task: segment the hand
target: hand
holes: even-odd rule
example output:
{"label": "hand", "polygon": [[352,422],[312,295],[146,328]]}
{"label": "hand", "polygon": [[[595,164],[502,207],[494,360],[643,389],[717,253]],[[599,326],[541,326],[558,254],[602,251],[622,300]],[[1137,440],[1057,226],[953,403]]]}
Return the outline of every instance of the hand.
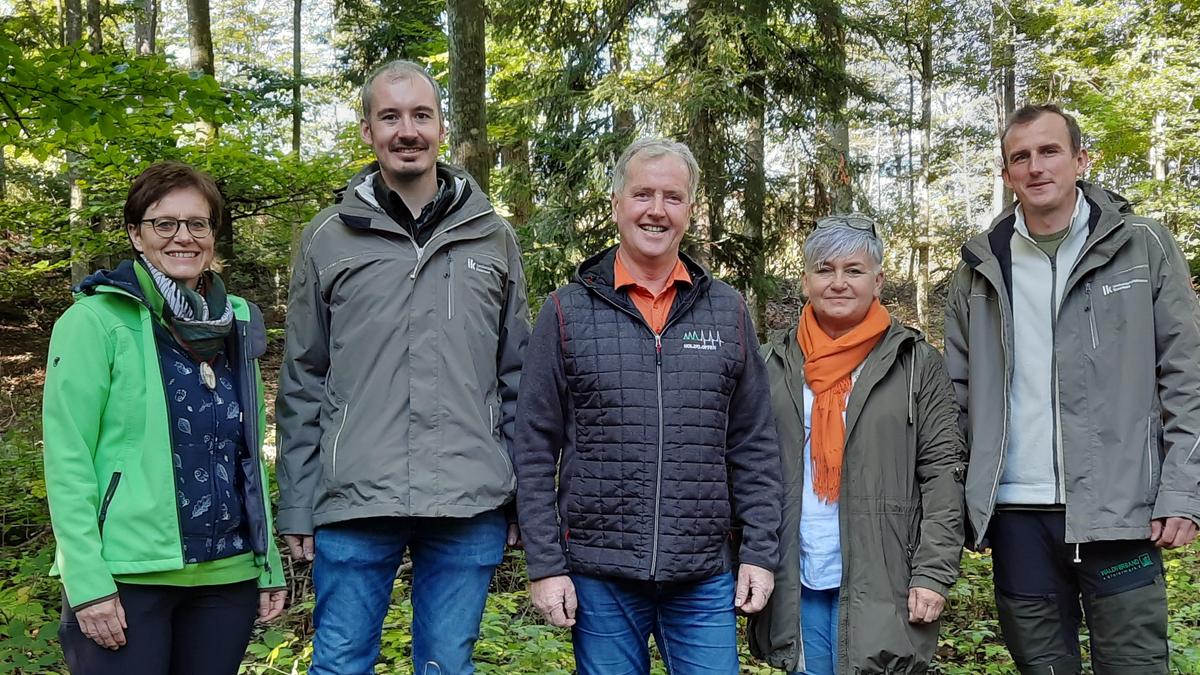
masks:
{"label": "hand", "polygon": [[760,567],[744,563],[739,565],[734,604],[736,608],[747,614],[757,613],[765,607],[773,591],[774,585],[774,576],[772,572]]}
{"label": "hand", "polygon": [[519,527],[515,522],[508,525],[506,544],[509,549],[523,549],[523,544]]}
{"label": "hand", "polygon": [[1169,549],[1185,546],[1193,542],[1197,535],[1197,525],[1193,520],[1187,517],[1170,517],[1163,519],[1155,519],[1151,521],[1151,540],[1157,547]]}
{"label": "hand", "polygon": [[284,539],[288,547],[291,556],[294,561],[306,561],[311,562],[314,558],[313,535],[297,535],[285,534]]}
{"label": "hand", "polygon": [[126,641],[124,629],[128,628],[124,610],[118,597],[114,597],[75,611],[75,615],[83,635],[102,647],[113,650],[125,645]]}
{"label": "hand", "polygon": [[908,608],[909,612],[908,621],[915,624],[925,624],[932,623],[939,618],[945,605],[945,598],[935,591],[926,588],[914,586],[910,588],[908,598]]}
{"label": "hand", "polygon": [[261,623],[269,622],[280,616],[283,610],[287,594],[287,589],[273,589],[259,591],[258,616],[258,621]]}
{"label": "hand", "polygon": [[575,616],[577,608],[577,599],[574,586],[569,576],[564,575],[545,578],[530,583],[530,596],[533,604],[540,614],[548,620],[552,625],[560,627],[572,627],[575,623]]}

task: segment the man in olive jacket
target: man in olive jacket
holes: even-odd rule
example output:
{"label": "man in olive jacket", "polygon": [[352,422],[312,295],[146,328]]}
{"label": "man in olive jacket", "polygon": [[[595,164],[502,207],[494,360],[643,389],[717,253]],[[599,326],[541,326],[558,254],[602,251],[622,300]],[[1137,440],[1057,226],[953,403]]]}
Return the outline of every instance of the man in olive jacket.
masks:
{"label": "man in olive jacket", "polygon": [[970,451],[966,493],[971,545],[992,547],[997,604],[1005,640],[1021,673],[1080,673],[1078,630],[1081,598],[1090,629],[1092,664],[1096,673],[1168,673],[1167,608],[1160,549],[1187,545],[1195,538],[1200,509],[1200,313],[1185,260],[1168,230],[1153,220],[1135,216],[1125,199],[1079,179],[1089,164],[1076,122],[1056,106],[1026,106],[1013,114],[1002,140],[1005,179],[1020,201],[998,217],[989,231],[967,242],[947,299],[946,358],[955,386]]}
{"label": "man in olive jacket", "polygon": [[506,535],[504,508],[513,498],[515,479],[509,454],[522,355],[529,331],[520,252],[514,233],[464,171],[435,161],[444,133],[438,87],[425,70],[410,62],[393,62],[377,70],[363,86],[362,136],[378,160],[352,179],[340,203],[320,213],[304,231],[290,290],[286,349],[277,402],[280,495],[279,526],[296,558],[314,559],[315,633],[311,673],[349,675],[372,673],[394,580],[406,549],[412,559],[413,655],[415,673],[472,673],[471,657],[492,573],[502,558]]}

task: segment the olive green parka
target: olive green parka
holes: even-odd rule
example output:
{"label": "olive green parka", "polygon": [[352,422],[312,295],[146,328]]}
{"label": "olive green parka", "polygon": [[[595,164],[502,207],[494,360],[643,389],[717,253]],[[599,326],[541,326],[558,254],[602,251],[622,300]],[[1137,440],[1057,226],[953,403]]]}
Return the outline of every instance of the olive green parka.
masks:
{"label": "olive green parka", "polygon": [[[964,536],[963,476],[965,451],[959,429],[952,385],[940,354],[926,342],[921,333],[894,322],[868,356],[849,396],[846,412],[846,438],[839,510],[843,567],[837,652],[839,673],[924,673],[935,650],[940,622],[917,626],[908,622],[908,596],[910,587],[925,587],[945,596],[957,577]],[[792,672],[805,668],[800,623],[800,522],[804,480],[803,356],[793,328],[774,334],[763,347],[782,454],[784,502],[775,590],[765,610],[750,619],[749,639],[752,653],[775,666]]]}

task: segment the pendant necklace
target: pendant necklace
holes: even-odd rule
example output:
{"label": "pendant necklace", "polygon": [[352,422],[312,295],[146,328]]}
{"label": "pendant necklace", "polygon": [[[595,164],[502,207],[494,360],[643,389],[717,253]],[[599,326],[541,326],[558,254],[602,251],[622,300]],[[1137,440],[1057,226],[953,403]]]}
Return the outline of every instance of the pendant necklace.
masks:
{"label": "pendant necklace", "polygon": [[199,369],[201,381],[210,391],[215,390],[217,382],[216,376],[210,364],[206,361],[200,361]]}

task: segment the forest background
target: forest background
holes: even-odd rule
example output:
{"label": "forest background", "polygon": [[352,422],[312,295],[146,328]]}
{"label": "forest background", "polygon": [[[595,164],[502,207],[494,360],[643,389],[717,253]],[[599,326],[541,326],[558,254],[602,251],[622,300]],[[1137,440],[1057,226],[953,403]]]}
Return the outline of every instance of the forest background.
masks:
{"label": "forest background", "polygon": [[[688,250],[748,295],[761,331],[794,320],[799,304],[800,244],[818,216],[860,210],[879,220],[887,246],[885,299],[890,309],[940,342],[942,300],[961,245],[1013,199],[1000,180],[998,133],[1007,114],[1022,102],[1056,101],[1078,117],[1094,161],[1088,177],[1131,198],[1138,212],[1158,217],[1176,234],[1197,276],[1200,263],[1200,3],[1190,0],[964,0],[292,0],[0,0],[0,672],[65,672],[56,641],[59,586],[46,575],[52,553],[40,454],[40,389],[49,328],[70,301],[70,286],[93,268],[110,266],[128,253],[120,211],[129,182],[149,162],[171,158],[196,164],[216,177],[229,202],[218,247],[230,288],[261,305],[273,330],[265,374],[271,391],[280,356],[289,264],[301,227],[370,156],[357,133],[357,87],[376,64],[395,57],[426,63],[447,90],[448,158],[467,168],[521,235],[532,305],[565,280],[585,255],[615,240],[608,205],[610,170],[622,147],[640,135],[664,135],[689,143],[703,172]],[[569,634],[543,625],[528,607],[520,553],[510,553],[496,580],[477,654],[481,673],[570,673]],[[998,636],[987,555],[970,553],[951,596],[935,669],[938,673],[1014,673]],[[256,632],[243,670],[249,673],[302,673],[309,657],[311,594],[307,567],[292,563],[292,604],[282,621]],[[1200,556],[1195,548],[1168,556],[1173,672],[1200,673]],[[385,631],[380,672],[408,672],[406,574],[401,574]],[[745,673],[771,672],[747,659]]]}

